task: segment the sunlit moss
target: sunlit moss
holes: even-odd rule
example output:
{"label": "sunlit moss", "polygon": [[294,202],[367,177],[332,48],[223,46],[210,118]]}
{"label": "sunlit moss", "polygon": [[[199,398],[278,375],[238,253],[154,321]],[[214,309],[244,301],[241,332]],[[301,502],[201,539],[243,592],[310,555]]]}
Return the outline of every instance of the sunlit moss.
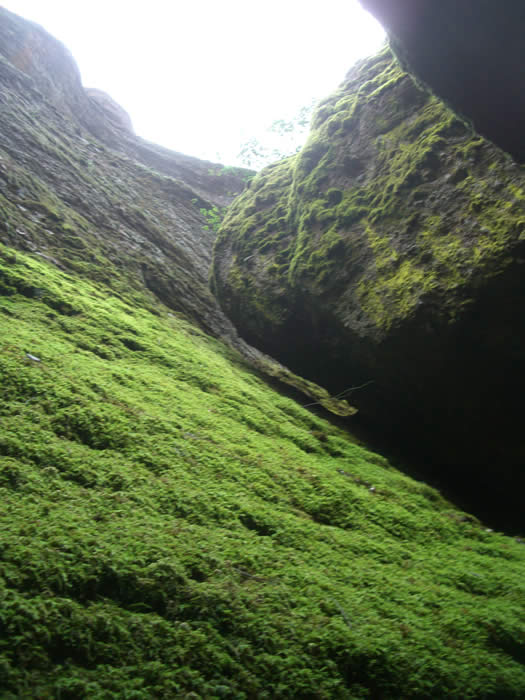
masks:
{"label": "sunlit moss", "polygon": [[[69,275],[25,254],[0,247],[0,278],[10,291],[0,295],[0,514],[1,684],[4,697],[190,697],[327,698],[407,697],[521,698],[525,694],[523,544],[487,530],[480,522],[453,507],[435,489],[404,476],[382,457],[358,446],[345,432],[274,391],[234,353],[158,303],[153,313],[131,299],[113,297],[106,287]],[[381,259],[389,252],[370,228],[371,244]],[[412,279],[417,271],[402,266],[397,274]]]}

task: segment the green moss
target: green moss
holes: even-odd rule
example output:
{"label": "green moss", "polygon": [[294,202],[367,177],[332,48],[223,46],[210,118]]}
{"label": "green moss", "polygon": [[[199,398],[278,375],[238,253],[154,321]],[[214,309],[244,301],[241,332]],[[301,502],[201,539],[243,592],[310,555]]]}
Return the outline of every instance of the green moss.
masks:
{"label": "green moss", "polygon": [[[221,236],[221,230],[234,230],[236,234],[233,243],[234,257],[231,262],[227,284],[239,300],[239,306],[243,308],[255,304],[260,314],[271,318],[276,323],[282,323],[289,312],[291,304],[284,301],[287,285],[283,274],[291,254],[289,243],[291,220],[291,211],[282,200],[282,196],[291,182],[291,164],[294,159],[286,159],[267,168],[265,178],[255,175],[249,187],[237,201],[242,202],[242,206],[229,208],[216,240],[214,256],[217,262],[220,258],[223,246],[231,241]],[[273,261],[264,263],[269,275],[276,283],[274,294],[269,298],[258,294],[250,270],[245,268],[256,250],[273,257]],[[215,293],[220,295],[224,285],[222,279],[212,271],[211,286]],[[261,226],[262,211],[264,211],[265,223]]]}
{"label": "green moss", "polygon": [[[66,274],[32,257],[0,246],[0,269],[7,279],[24,279],[29,288],[46,290],[44,297],[16,294],[0,297],[0,514],[1,684],[4,697],[150,697],[367,698],[521,698],[525,693],[524,546],[513,539],[494,533],[444,500],[437,491],[400,473],[380,456],[358,446],[346,433],[272,390],[230,350],[157,304],[156,315],[146,310],[147,296],[135,304],[112,295],[109,289]],[[49,309],[45,297],[82,312],[66,316]],[[371,232],[371,244],[385,255],[385,245]],[[404,268],[409,280],[416,271]]]}
{"label": "green moss", "polygon": [[[509,166],[508,158],[470,130],[442,101],[418,88],[386,50],[362,63],[333,95],[320,103],[307,144],[297,156],[260,173],[254,182],[260,197],[247,193],[236,201],[219,237],[221,249],[243,250],[234,263],[242,276],[247,257],[254,272],[251,296],[257,302],[243,304],[244,315],[235,317],[239,323],[257,324],[263,334],[271,333],[275,315],[266,315],[266,303],[278,288],[317,298],[345,292],[341,308],[351,299],[359,316],[363,311],[371,326],[382,332],[410,317],[430,292],[440,298],[444,315],[455,319],[471,297],[469,287],[478,285],[481,278],[499,274],[512,258],[506,251],[525,233],[521,172]],[[266,235],[275,230],[274,213],[279,206],[287,210],[279,246]],[[259,253],[274,259],[267,278],[257,263]],[[261,195],[272,191],[271,206]],[[339,303],[337,297],[331,297],[333,307]],[[287,250],[286,257],[279,258],[281,250]],[[255,321],[251,312],[262,315]]]}
{"label": "green moss", "polygon": [[63,216],[60,211],[56,201],[47,201],[45,198],[40,201],[30,200],[24,200],[24,206],[25,206],[32,211],[40,213],[51,222],[59,222],[63,221]]}
{"label": "green moss", "polygon": [[436,285],[436,277],[427,275],[424,270],[405,259],[396,269],[383,273],[379,278],[368,284],[363,279],[359,284],[357,292],[361,306],[367,313],[381,327],[389,328],[393,318],[406,317],[417,305],[422,295],[433,289]]}
{"label": "green moss", "polygon": [[[228,284],[235,293],[238,298],[243,300],[241,303],[247,306],[253,306],[262,317],[269,319],[274,323],[278,325],[287,317],[288,311],[288,303],[284,291],[280,296],[268,298],[258,294],[257,289],[249,273],[243,273],[240,266],[233,264],[230,270],[228,278]],[[280,267],[273,264],[273,266],[276,275]]]}

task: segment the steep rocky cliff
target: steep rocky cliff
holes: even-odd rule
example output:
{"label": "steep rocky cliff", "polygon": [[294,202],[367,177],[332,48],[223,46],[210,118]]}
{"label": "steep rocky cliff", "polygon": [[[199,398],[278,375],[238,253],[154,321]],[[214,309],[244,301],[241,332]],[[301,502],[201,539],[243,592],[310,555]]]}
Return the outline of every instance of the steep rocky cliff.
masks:
{"label": "steep rocky cliff", "polygon": [[83,89],[77,67],[65,47],[36,26],[0,9],[0,196],[2,240],[17,248],[33,252],[65,269],[109,285],[115,291],[149,289],[155,296],[218,335],[234,335],[231,325],[222,315],[208,289],[207,276],[214,233],[205,214],[221,211],[243,187],[249,171],[229,172],[221,166],[178,154],[144,141],[133,134],[129,117],[103,92]]}
{"label": "steep rocky cliff", "polygon": [[[352,410],[241,342],[205,287],[213,224],[242,180],[219,167],[167,151],[135,138],[125,113],[104,94],[82,91],[75,67],[64,48],[37,27],[0,10],[0,442],[0,697],[4,699],[209,698],[312,699],[483,698],[519,700],[525,696],[524,542],[520,537],[503,536],[445,499],[437,490],[398,471],[382,456],[364,448],[349,433],[300,404],[321,402],[345,414]],[[272,388],[253,364],[293,383],[316,398],[298,402]]]}
{"label": "steep rocky cliff", "polygon": [[418,86],[386,49],[379,55],[356,66],[338,91],[321,104],[314,118],[311,136],[300,154],[263,170],[230,209],[215,246],[214,288],[223,306],[245,338],[336,393],[366,384],[351,396],[362,420],[406,456],[415,453],[431,474],[459,488],[464,497],[480,496],[481,500],[521,523],[521,489],[525,484],[525,444],[523,440],[521,396],[525,388],[525,313],[522,301],[525,293],[525,173],[509,156],[471,130],[437,98]]}
{"label": "steep rocky cliff", "polygon": [[525,161],[525,139],[523,128],[525,117],[525,45],[523,38],[525,27],[525,9],[521,0],[507,0],[503,3],[496,3],[491,0],[394,0],[361,0],[361,4],[378,18],[388,30],[391,44],[403,63],[438,95],[446,100],[459,112],[471,120],[477,130],[509,153],[520,162]]}

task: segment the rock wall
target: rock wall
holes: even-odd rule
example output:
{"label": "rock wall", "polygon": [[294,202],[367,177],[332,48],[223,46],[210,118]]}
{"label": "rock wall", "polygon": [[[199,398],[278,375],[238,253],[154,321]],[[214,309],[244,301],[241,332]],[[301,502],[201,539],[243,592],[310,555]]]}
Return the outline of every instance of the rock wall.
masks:
{"label": "rock wall", "polygon": [[404,64],[437,94],[448,101],[456,111],[471,119],[476,129],[521,162],[525,161],[525,139],[523,128],[525,117],[525,44],[523,40],[525,29],[525,10],[521,0],[507,0],[503,3],[496,3],[491,0],[439,0],[361,0],[362,5],[379,19],[389,31],[391,45]]}
{"label": "rock wall", "polygon": [[521,394],[525,388],[525,362],[521,348],[525,339],[524,280],[525,244],[525,173],[510,157],[467,127],[445,104],[415,83],[386,49],[378,56],[357,64],[336,93],[321,104],[313,120],[311,136],[300,154],[263,170],[230,209],[216,243],[212,283],[222,306],[247,340],[287,363],[298,372],[327,386],[334,394],[365,385],[351,394],[362,422],[404,455],[417,454],[428,470],[470,497],[475,482],[488,500],[506,509],[510,499],[518,509],[515,486],[524,483]]}
{"label": "rock wall", "polygon": [[194,320],[216,335],[234,337],[235,331],[219,309],[208,288],[208,272],[215,233],[210,222],[210,213],[218,217],[242,188],[250,171],[234,171],[153,145],[134,135],[123,110],[107,96],[84,90],[76,64],[65,47],[38,26],[0,8],[0,235],[2,242],[40,256],[73,273],[84,275],[123,291],[147,288],[160,300]]}

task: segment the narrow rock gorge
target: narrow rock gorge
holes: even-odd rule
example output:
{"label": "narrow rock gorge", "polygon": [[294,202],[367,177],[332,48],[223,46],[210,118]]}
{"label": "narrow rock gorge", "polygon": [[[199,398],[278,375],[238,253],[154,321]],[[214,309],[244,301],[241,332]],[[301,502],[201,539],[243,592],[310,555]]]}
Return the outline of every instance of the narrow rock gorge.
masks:
{"label": "narrow rock gorge", "polygon": [[84,88],[70,52],[40,27],[0,8],[0,698],[99,699],[421,699],[520,700],[525,696],[525,551],[520,501],[524,475],[520,396],[524,387],[523,338],[524,187],[522,168],[403,71],[388,49],[354,67],[339,90],[319,105],[309,141],[298,155],[255,173],[199,160],[146,142],[133,133],[133,119],[107,93]]}

